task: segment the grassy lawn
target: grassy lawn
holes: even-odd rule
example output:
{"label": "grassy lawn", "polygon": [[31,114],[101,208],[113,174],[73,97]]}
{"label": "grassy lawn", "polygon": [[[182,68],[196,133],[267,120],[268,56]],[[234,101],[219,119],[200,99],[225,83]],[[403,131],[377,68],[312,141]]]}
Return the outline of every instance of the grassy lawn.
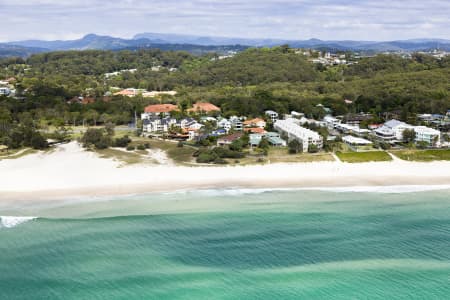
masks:
{"label": "grassy lawn", "polygon": [[289,154],[288,149],[284,148],[271,148],[268,155],[267,160],[271,163],[281,163],[283,162],[287,163],[306,162],[329,161],[335,161],[332,155],[328,153],[309,153]]}
{"label": "grassy lawn", "polygon": [[420,161],[424,162],[433,161],[439,161],[450,160],[450,149],[445,149],[443,150],[399,150],[391,151],[393,155],[398,157],[403,160],[412,161]]}
{"label": "grassy lawn", "polygon": [[341,161],[351,163],[373,162],[386,161],[391,161],[392,159],[390,155],[386,152],[382,151],[372,151],[368,152],[345,152],[347,153],[340,152],[336,152],[336,154],[339,158]]}

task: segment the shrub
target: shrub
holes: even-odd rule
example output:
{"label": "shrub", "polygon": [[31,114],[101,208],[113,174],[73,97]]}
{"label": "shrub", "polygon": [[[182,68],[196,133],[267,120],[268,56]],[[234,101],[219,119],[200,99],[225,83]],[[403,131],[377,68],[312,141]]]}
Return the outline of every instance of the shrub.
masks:
{"label": "shrub", "polygon": [[144,145],[145,149],[150,149],[150,144],[149,143],[145,143]]}
{"label": "shrub", "polygon": [[137,150],[145,150],[146,149],[144,145],[142,144],[140,144],[137,146]]}
{"label": "shrub", "polygon": [[125,136],[120,138],[116,138],[114,141],[114,146],[116,147],[120,147],[124,148],[128,146],[129,143],[131,143],[131,139],[127,136],[129,135],[125,135]]}
{"label": "shrub", "polygon": [[177,147],[182,148],[184,145],[185,144],[181,141],[179,141],[177,145]]}
{"label": "shrub", "polygon": [[130,145],[126,147],[126,150],[129,151],[133,151],[137,148],[134,147],[136,146]]}

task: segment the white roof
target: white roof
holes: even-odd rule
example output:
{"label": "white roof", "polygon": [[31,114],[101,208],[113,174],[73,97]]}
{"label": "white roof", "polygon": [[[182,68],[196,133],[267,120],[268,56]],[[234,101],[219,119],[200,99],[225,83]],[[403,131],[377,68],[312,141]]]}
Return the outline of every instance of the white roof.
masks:
{"label": "white roof", "polygon": [[368,145],[372,144],[372,142],[368,140],[361,138],[356,137],[348,135],[349,136],[344,136],[342,139],[343,141],[351,144],[364,145]]}

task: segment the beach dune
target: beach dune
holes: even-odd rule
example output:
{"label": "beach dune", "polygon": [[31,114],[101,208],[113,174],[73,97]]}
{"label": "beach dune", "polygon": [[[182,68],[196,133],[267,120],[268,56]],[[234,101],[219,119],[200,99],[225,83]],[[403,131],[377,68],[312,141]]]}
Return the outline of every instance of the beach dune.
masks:
{"label": "beach dune", "polygon": [[4,160],[0,161],[0,199],[58,199],[81,196],[99,196],[171,191],[187,189],[231,188],[294,188],[374,186],[423,185],[450,185],[450,162],[433,162],[425,163],[396,160],[389,162],[380,162],[353,164],[338,162],[320,162],[289,164],[274,164],[249,166],[189,167],[166,165],[137,165],[123,166],[118,162],[111,159],[99,158],[96,153],[84,151],[75,141],[61,146],[49,153],[36,153],[18,159]]}

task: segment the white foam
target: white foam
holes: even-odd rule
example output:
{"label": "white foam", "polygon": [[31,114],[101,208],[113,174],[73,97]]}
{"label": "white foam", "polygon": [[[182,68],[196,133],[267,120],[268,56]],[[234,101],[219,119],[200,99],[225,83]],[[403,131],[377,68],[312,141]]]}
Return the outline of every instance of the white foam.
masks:
{"label": "white foam", "polygon": [[0,221],[1,226],[0,227],[11,228],[32,220],[36,219],[38,217],[28,217],[8,216],[0,216]]}
{"label": "white foam", "polygon": [[205,196],[236,196],[248,194],[260,194],[269,192],[310,191],[321,191],[343,193],[355,192],[360,193],[409,193],[431,191],[450,190],[450,185],[395,185],[391,186],[360,186],[338,187],[318,187],[296,188],[233,188],[211,189],[191,189],[179,190],[171,192],[163,193],[167,195],[174,194],[199,194]]}

